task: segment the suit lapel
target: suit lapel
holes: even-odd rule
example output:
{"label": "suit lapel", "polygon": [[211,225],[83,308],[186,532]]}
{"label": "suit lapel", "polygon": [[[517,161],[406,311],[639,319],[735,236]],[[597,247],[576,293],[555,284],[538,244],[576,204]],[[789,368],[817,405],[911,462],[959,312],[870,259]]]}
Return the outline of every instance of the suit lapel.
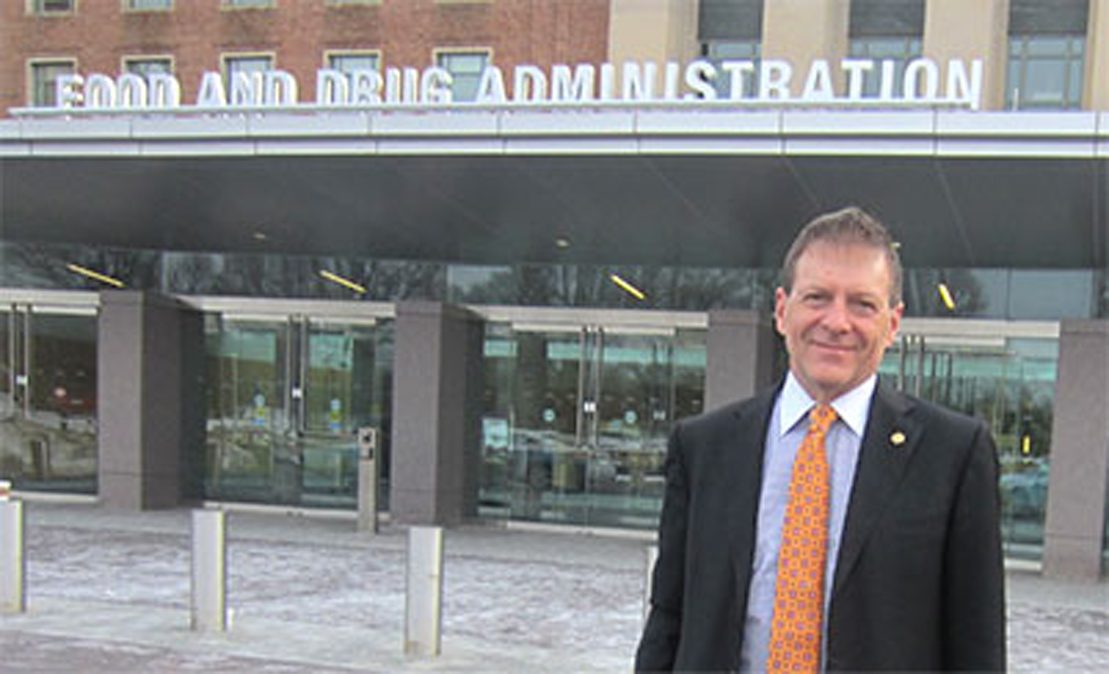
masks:
{"label": "suit lapel", "polygon": [[906,416],[913,404],[909,399],[879,383],[876,389],[862,443],[842,537],[833,586],[833,595],[842,585],[853,569],[869,535],[893,496],[897,491],[906,467],[917,447],[923,430],[911,417]]}
{"label": "suit lapel", "polygon": [[725,520],[733,536],[732,547],[737,590],[740,601],[736,602],[740,621],[745,615],[746,600],[756,541],[756,530],[762,478],[763,460],[767,430],[779,386],[764,392],[736,410],[736,424],[734,428],[734,444],[728,453],[727,474],[734,477],[734,488],[731,496],[727,501],[728,512]]}

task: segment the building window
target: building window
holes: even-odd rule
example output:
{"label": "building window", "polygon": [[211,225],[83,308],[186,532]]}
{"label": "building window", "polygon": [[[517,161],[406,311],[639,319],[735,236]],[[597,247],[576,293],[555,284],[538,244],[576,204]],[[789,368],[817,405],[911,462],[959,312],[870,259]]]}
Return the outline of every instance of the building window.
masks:
{"label": "building window", "polygon": [[57,105],[56,88],[56,83],[59,76],[71,74],[76,71],[76,60],[52,60],[50,61],[35,61],[30,64],[30,78],[31,88],[29,96],[31,107],[53,107]]}
{"label": "building window", "polygon": [[244,73],[244,74],[265,72],[272,69],[274,58],[270,55],[239,55],[237,56],[224,56],[223,59],[225,73],[227,82],[231,82],[237,74]]}
{"label": "building window", "polygon": [[1015,109],[1073,109],[1081,106],[1085,60],[1085,37],[1087,28],[1088,6],[1087,0],[1011,0],[1010,13],[1008,79],[1006,90],[1008,107]]}
{"label": "building window", "polygon": [[128,57],[123,59],[123,70],[128,73],[136,74],[141,76],[146,80],[151,73],[159,73],[172,74],[173,70],[172,58],[167,57]]}
{"label": "building window", "polygon": [[125,9],[132,11],[147,11],[170,10],[173,8],[173,0],[125,0]]}
{"label": "building window", "polygon": [[862,95],[868,97],[877,97],[881,89],[881,61],[892,61],[894,65],[892,91],[896,96],[902,91],[904,71],[909,62],[921,57],[924,19],[924,0],[852,0],[850,8],[849,41],[849,57],[876,61],[874,68],[864,76]]}
{"label": "building window", "polygon": [[376,52],[328,52],[327,57],[327,67],[348,74],[360,70],[380,70],[380,54]]}
{"label": "building window", "polygon": [[[720,69],[720,63],[728,60],[753,61],[757,63],[760,59],[763,15],[763,0],[702,0],[699,6],[698,23],[698,39],[701,45],[701,55]],[[716,85],[717,94],[723,99],[731,96],[731,78],[727,73],[718,70]],[[743,96],[753,96],[757,89],[757,72],[745,78]]]}
{"label": "building window", "polygon": [[226,8],[267,8],[274,7],[276,0],[222,0],[222,6]]}
{"label": "building window", "polygon": [[734,41],[712,41],[702,45],[703,57],[717,67],[716,90],[719,97],[723,99],[731,98],[731,76],[721,68],[721,64],[726,61],[750,61],[756,64],[756,70],[744,79],[743,91],[741,97],[754,97],[757,91],[758,81],[757,65],[760,60],[761,44],[760,40],[738,40]]}
{"label": "building window", "polygon": [[435,58],[436,64],[450,73],[453,79],[452,89],[452,100],[457,101],[474,101],[477,97],[478,88],[483,70],[490,61],[490,50],[437,51]]}
{"label": "building window", "polygon": [[70,13],[75,10],[75,4],[76,0],[34,0],[30,3],[31,11],[36,14],[53,14]]}

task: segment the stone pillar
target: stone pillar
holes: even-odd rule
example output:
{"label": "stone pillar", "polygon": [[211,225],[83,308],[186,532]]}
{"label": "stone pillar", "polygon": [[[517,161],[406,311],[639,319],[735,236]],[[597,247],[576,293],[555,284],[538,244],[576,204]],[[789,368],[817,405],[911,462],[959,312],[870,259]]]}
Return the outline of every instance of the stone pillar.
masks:
{"label": "stone pillar", "polygon": [[790,90],[794,97],[802,92],[811,63],[815,60],[823,59],[828,61],[835,90],[842,93],[843,85],[840,61],[847,56],[850,9],[848,0],[768,0],[763,7],[762,55],[764,61],[782,59],[790,62],[793,68]]}
{"label": "stone pillar", "polygon": [[983,59],[983,67],[981,107],[985,110],[1004,109],[1008,55],[1009,0],[927,0],[925,7],[925,22],[922,48],[923,56],[935,60],[940,66],[942,83],[946,81],[948,61],[952,59],[964,60],[969,64],[972,59]]}
{"label": "stone pillar", "polygon": [[780,374],[778,363],[777,340],[773,329],[767,319],[755,311],[733,310],[711,310],[708,317],[705,407],[706,412],[733,401],[749,397],[759,390],[774,383]]}
{"label": "stone pillar", "polygon": [[[654,61],[661,70],[667,61],[675,61],[684,64],[698,56],[697,26],[698,16],[698,3],[687,0],[612,0],[610,5],[608,61],[620,69],[625,61]],[[655,91],[661,92],[661,75]]]}
{"label": "stone pillar", "polygon": [[480,318],[464,309],[436,302],[398,302],[396,309],[393,385],[392,449],[390,510],[394,523],[446,526],[457,524],[476,513],[480,453],[483,327]]}
{"label": "stone pillar", "polygon": [[1044,547],[1043,570],[1045,576],[1090,581],[1096,581],[1102,574],[1102,557],[1105,541],[1107,499],[1109,495],[1109,320],[1064,320],[1060,331],[1058,370],[1056,383]]}
{"label": "stone pillar", "polygon": [[1088,24],[1086,42],[1086,60],[1085,87],[1082,107],[1086,110],[1109,111],[1109,0],[1090,0],[1089,5]]}
{"label": "stone pillar", "polygon": [[182,485],[192,468],[199,465],[199,460],[190,460],[190,455],[202,456],[204,434],[202,369],[203,323],[200,314],[163,295],[138,291],[103,291],[98,322],[98,468],[100,502],[106,506],[136,510],[177,507],[182,497]]}

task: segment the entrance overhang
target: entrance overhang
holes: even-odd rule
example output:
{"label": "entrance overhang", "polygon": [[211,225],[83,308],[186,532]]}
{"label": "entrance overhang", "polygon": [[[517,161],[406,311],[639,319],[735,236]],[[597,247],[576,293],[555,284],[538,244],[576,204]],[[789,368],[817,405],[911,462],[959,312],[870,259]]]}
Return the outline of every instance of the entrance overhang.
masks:
{"label": "entrance overhang", "polygon": [[68,117],[58,110],[0,121],[0,239],[160,250],[366,257],[499,265],[523,262],[718,267],[775,267],[798,226],[814,214],[853,202],[874,212],[892,228],[909,267],[1106,268],[1109,257],[1107,194],[1109,186],[1109,113],[982,113],[948,110],[916,111],[631,107],[541,109],[503,108],[293,112],[257,111],[217,115],[112,114]]}

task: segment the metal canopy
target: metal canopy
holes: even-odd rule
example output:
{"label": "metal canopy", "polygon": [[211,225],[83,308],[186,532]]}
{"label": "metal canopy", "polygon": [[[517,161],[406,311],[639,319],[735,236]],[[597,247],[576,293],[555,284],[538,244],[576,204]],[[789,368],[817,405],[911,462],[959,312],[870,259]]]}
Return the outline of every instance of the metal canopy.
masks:
{"label": "metal canopy", "polygon": [[[432,115],[401,133],[368,114],[365,128],[329,118],[301,121],[303,132],[280,132],[248,120],[240,131],[212,124],[209,132],[183,132],[185,120],[62,120],[55,118],[16,120],[0,124],[0,238],[11,241],[55,242],[176,251],[259,252],[507,264],[527,261],[727,267],[774,267],[799,225],[816,213],[849,204],[861,205],[885,220],[900,241],[909,267],[1106,268],[1109,128],[1104,115],[967,114],[946,119],[943,113],[821,113],[756,112],[703,115],[622,111],[560,121],[568,113],[548,112],[548,127],[491,110],[497,124],[474,126],[477,115],[442,122]],[[626,127],[605,116],[631,116]]]}

